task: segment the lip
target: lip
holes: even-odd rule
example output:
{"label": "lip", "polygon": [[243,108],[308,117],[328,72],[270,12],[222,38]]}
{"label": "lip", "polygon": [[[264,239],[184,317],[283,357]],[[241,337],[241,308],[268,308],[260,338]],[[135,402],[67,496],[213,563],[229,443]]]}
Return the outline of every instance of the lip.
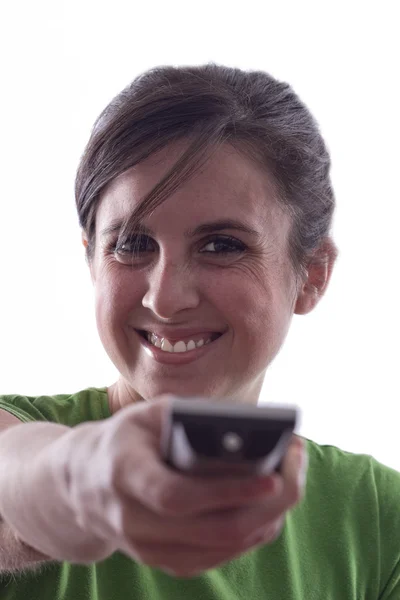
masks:
{"label": "lip", "polygon": [[[212,352],[215,348],[219,341],[225,335],[221,333],[220,337],[206,345],[200,347],[187,352],[178,353],[172,353],[164,351],[149,343],[145,338],[140,335],[136,329],[132,328],[135,332],[140,342],[148,355],[154,359],[158,363],[170,365],[184,365],[195,361],[211,351]],[[194,335],[194,330],[191,331],[189,335]],[[182,335],[183,330],[179,333]],[[203,328],[200,332],[204,332]]]}

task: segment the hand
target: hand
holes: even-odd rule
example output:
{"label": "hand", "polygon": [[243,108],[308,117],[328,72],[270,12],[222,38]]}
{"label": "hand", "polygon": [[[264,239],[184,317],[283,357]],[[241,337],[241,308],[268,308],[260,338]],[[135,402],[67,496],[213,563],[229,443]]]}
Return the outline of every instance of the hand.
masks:
{"label": "hand", "polygon": [[113,542],[113,547],[140,562],[178,576],[191,576],[215,567],[261,544],[269,543],[277,538],[283,526],[286,512],[302,498],[307,463],[302,440],[294,435],[285,457],[281,475],[275,474],[268,477],[224,478],[190,476],[171,471],[162,461],[160,455],[161,424],[170,399],[164,398],[152,402],[125,407],[110,418],[99,423],[82,424],[75,429],[66,467],[71,502],[79,524],[86,531]]}

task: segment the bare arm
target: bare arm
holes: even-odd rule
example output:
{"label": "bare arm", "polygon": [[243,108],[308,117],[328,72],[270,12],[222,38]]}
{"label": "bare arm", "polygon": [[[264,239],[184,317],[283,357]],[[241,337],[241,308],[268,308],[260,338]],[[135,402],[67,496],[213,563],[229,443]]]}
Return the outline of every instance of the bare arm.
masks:
{"label": "bare arm", "polygon": [[[5,522],[0,513],[0,573],[5,572],[9,573],[26,569],[35,569],[44,562],[51,559],[19,540],[10,526]],[[8,428],[17,425],[22,424],[18,418],[4,410],[0,410],[0,434]]]}
{"label": "bare arm", "polygon": [[282,529],[286,513],[302,498],[307,464],[303,443],[299,437],[293,436],[283,462],[282,473],[263,477],[238,478],[226,476],[221,478],[190,476],[174,472],[165,465],[160,455],[162,424],[171,403],[171,396],[153,402],[127,406],[108,419],[98,422],[83,423],[71,428],[49,423],[31,423],[12,426],[0,434],[0,513],[19,539],[54,560],[85,564],[103,560],[116,551],[122,552],[136,561],[181,576],[191,576],[216,567],[258,545],[272,542]]}
{"label": "bare arm", "polygon": [[[87,551],[93,551],[93,560],[97,560],[96,551],[102,559],[105,552],[104,543],[96,539],[90,539],[77,525],[71,508],[65,501],[50,469],[46,468],[46,462],[37,458],[44,456],[51,443],[72,430],[62,425],[46,422],[24,423],[4,410],[0,411],[0,572],[10,572],[29,568],[36,569],[40,563],[47,561],[69,560],[68,552],[74,553],[79,544]],[[58,546],[62,546],[65,556],[59,556]],[[43,551],[55,547],[54,553]]]}
{"label": "bare arm", "polygon": [[17,538],[14,532],[9,525],[0,519],[0,573],[10,573],[23,570],[35,570],[47,561],[53,560],[27,545]]}

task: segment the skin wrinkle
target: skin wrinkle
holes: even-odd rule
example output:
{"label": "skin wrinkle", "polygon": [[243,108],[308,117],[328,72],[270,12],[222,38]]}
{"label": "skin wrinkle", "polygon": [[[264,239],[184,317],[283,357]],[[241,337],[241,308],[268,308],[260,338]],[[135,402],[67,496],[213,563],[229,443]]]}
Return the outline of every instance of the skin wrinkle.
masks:
{"label": "skin wrinkle", "polygon": [[[153,399],[166,392],[185,397],[198,396],[228,398],[237,396],[241,402],[257,403],[266,370],[279,351],[286,336],[294,313],[304,314],[313,308],[319,298],[306,301],[302,298],[304,283],[294,271],[289,257],[288,242],[292,220],[270,191],[274,187],[259,166],[230,146],[224,145],[197,174],[179,188],[145,220],[144,224],[154,232],[154,244],[150,246],[151,250],[132,266],[129,261],[124,263],[108,246],[116,241],[118,232],[108,237],[106,246],[99,233],[115,221],[130,215],[140,201],[174,163],[181,152],[181,144],[175,144],[163,149],[163,160],[150,157],[111,182],[102,196],[96,217],[96,250],[90,269],[95,292],[97,326],[104,348],[122,376],[109,390],[110,409],[113,413],[127,403]],[[225,332],[218,344],[219,351],[210,351],[200,359],[177,368],[157,363],[146,354],[131,326],[140,329],[143,323],[157,324],[168,323],[188,327],[202,323]],[[239,231],[228,230],[187,240],[185,232],[201,224],[230,218],[240,221],[259,232],[259,237]],[[223,259],[216,253],[199,252],[214,236],[228,235],[242,242],[247,248],[246,252],[229,254]],[[330,278],[322,273],[319,279]]]}
{"label": "skin wrinkle", "polygon": [[[254,183],[252,176],[253,163],[254,159],[266,176],[263,178],[262,189],[257,193],[262,197],[269,198],[273,204],[268,209],[283,212],[283,206],[278,200],[278,187],[264,161],[259,162],[259,158],[253,147],[247,150],[246,145],[234,143],[226,143],[221,146],[225,155],[235,157],[240,156],[244,159],[241,166],[241,176],[240,185],[235,187],[229,185],[232,176],[229,172],[219,171],[217,184],[222,186],[226,182],[232,197],[240,200],[240,189],[242,189],[242,195],[248,193]],[[188,140],[180,140],[152,155],[149,160],[140,163],[140,167],[146,176],[148,164],[159,167],[159,171],[164,175],[169,171],[170,163],[170,158],[168,154],[168,149],[173,147],[176,151],[176,160],[182,155]],[[125,178],[128,171],[133,175],[138,172],[138,164],[119,175],[107,185],[101,197],[112,194],[119,184]],[[138,205],[147,193],[140,195],[140,189],[134,183],[124,200]],[[203,190],[200,194],[191,188],[191,200],[195,203],[200,203],[207,199],[208,190]],[[201,175],[207,167],[203,167],[197,171]],[[215,160],[215,148],[211,154],[211,159]],[[129,229],[125,234],[130,235],[135,229]],[[246,169],[249,159],[252,168]],[[131,216],[127,211],[128,219]],[[118,195],[121,200],[120,190]],[[162,180],[160,176],[157,181]]]}

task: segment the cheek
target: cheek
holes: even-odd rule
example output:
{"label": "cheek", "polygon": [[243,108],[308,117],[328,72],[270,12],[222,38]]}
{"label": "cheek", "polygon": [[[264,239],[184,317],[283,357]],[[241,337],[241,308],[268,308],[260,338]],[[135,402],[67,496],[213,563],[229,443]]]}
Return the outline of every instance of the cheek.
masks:
{"label": "cheek", "polygon": [[267,277],[265,273],[259,273],[259,277],[242,277],[231,284],[225,291],[224,314],[233,327],[234,334],[238,336],[240,342],[261,348],[267,346],[273,348],[283,340],[287,332],[291,317],[291,306],[290,292],[281,277]]}
{"label": "cheek", "polygon": [[99,280],[102,284],[96,287],[95,297],[96,299],[96,316],[98,323],[103,326],[111,327],[115,324],[126,323],[130,313],[140,304],[143,296],[143,291],[140,287],[140,278],[124,277],[123,275],[110,272],[105,272]]}

